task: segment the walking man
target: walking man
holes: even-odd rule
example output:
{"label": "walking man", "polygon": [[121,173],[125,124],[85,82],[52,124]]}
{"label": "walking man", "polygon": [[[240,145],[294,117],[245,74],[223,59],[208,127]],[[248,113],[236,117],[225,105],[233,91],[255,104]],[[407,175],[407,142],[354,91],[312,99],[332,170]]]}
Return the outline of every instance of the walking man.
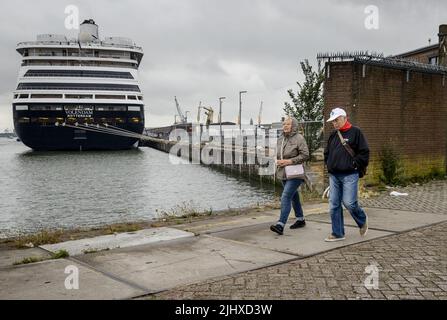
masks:
{"label": "walking man", "polygon": [[359,177],[363,176],[369,161],[369,149],[367,141],[360,128],[353,126],[348,120],[346,112],[341,108],[334,108],[330,114],[330,118],[326,121],[332,123],[335,130],[330,134],[324,154],[324,159],[329,174],[330,186],[329,206],[332,225],[332,233],[324,240],[330,242],[344,240],[345,238],[344,224],[342,203],[349,212],[360,229],[360,235],[365,236],[368,230],[368,219],[364,210],[358,205],[358,185]]}

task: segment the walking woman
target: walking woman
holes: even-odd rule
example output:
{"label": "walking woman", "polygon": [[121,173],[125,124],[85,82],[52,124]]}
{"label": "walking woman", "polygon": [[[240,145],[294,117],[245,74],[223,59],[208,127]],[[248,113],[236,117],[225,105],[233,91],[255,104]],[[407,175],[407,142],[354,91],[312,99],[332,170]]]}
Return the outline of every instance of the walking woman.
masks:
{"label": "walking woman", "polygon": [[278,140],[277,147],[277,163],[276,176],[281,180],[284,187],[281,197],[281,210],[279,220],[276,224],[269,227],[272,231],[282,235],[292,207],[293,207],[297,221],[289,227],[292,229],[297,229],[305,226],[305,220],[299,196],[298,188],[305,180],[291,175],[287,179],[286,170],[286,166],[293,166],[304,163],[309,157],[308,147],[304,138],[298,131],[298,122],[294,117],[289,117],[283,123],[283,133]]}

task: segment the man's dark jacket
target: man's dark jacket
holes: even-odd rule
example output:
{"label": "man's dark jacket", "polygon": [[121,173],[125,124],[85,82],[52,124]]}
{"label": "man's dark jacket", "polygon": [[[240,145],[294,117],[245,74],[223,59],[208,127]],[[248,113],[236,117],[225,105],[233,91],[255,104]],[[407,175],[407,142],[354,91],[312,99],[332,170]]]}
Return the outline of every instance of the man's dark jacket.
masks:
{"label": "man's dark jacket", "polygon": [[346,131],[341,133],[346,142],[351,146],[355,154],[354,160],[342,144],[336,130],[333,131],[330,136],[324,152],[324,159],[329,173],[337,174],[338,173],[349,174],[357,172],[360,167],[367,168],[369,161],[369,149],[367,141],[360,128],[353,126]]}

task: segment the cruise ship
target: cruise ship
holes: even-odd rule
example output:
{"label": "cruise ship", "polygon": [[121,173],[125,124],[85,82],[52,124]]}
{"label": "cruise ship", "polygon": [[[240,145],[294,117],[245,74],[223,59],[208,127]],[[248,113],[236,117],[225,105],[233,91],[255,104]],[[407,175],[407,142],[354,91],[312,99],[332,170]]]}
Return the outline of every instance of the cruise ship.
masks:
{"label": "cruise ship", "polygon": [[18,43],[17,50],[22,57],[17,86],[13,94],[13,117],[15,130],[22,143],[35,150],[116,150],[129,149],[138,146],[139,136],[144,132],[144,109],[143,96],[139,86],[138,71],[143,55],[143,49],[135,45],[131,39],[119,37],[99,38],[98,25],[92,20],[86,20],[80,25],[78,39],[68,39],[63,35],[46,34],[37,36],[36,41]]}

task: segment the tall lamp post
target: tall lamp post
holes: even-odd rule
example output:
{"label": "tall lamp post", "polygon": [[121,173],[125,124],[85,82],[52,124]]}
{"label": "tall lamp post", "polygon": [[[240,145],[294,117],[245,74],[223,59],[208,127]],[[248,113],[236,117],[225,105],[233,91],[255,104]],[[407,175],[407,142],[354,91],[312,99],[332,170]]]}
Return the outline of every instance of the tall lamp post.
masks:
{"label": "tall lamp post", "polygon": [[239,128],[241,131],[241,117],[242,103],[241,96],[243,93],[247,93],[247,91],[240,91],[239,94]]}
{"label": "tall lamp post", "polygon": [[223,140],[222,135],[223,135],[222,132],[222,101],[227,98],[225,97],[220,97],[219,100],[219,121],[220,131],[221,147],[221,151],[222,149]]}

